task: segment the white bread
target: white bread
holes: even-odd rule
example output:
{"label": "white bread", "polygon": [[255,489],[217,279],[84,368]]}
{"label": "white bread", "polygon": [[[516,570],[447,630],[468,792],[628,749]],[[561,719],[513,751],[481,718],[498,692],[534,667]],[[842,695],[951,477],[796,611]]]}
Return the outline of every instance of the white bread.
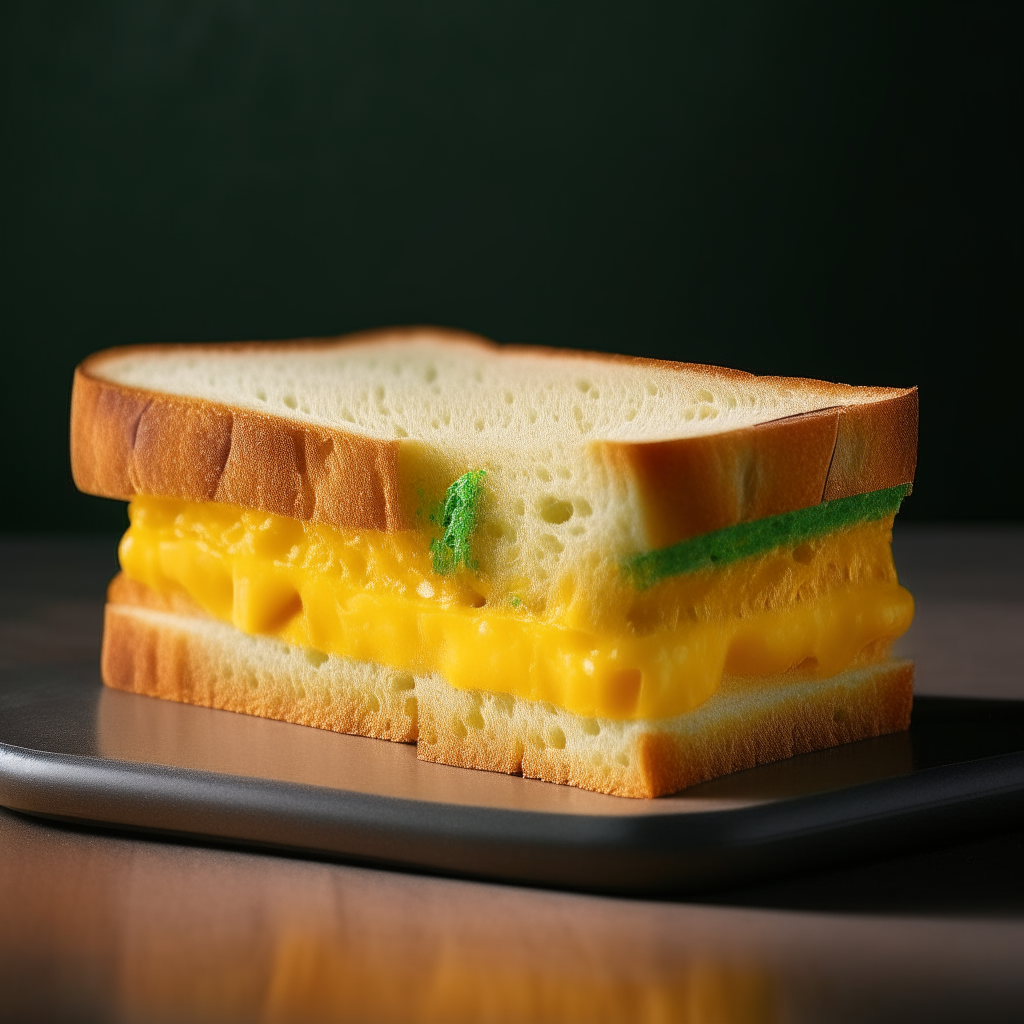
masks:
{"label": "white bread", "polygon": [[459,766],[513,773],[623,796],[653,798],[723,774],[805,752],[908,728],[911,709],[913,670],[909,662],[892,660],[852,669],[826,680],[812,681],[793,676],[756,680],[727,680],[711,698],[692,712],[660,721],[618,721],[583,717],[559,708],[496,693],[456,690],[435,673],[414,677],[373,663],[317,654],[270,638],[249,636],[200,612],[187,598],[167,598],[120,576],[112,584],[107,607],[102,666],[104,681],[114,688],[330,729],[396,740],[417,741],[421,759]]}
{"label": "white bread", "polygon": [[125,499],[141,494],[223,502],[346,528],[396,530],[422,525],[424,510],[439,502],[448,484],[471,468],[487,470],[485,501],[473,554],[497,590],[514,594],[541,611],[559,580],[589,578],[596,557],[615,560],[726,526],[912,480],[916,460],[917,390],[858,388],[800,379],[765,377],[711,367],[540,349],[502,348],[472,336],[425,327],[372,333],[332,342],[271,345],[157,346],[113,350],[88,358],[77,370],[72,401],[71,456],[76,484],[89,493]]}
{"label": "white bread", "polygon": [[180,702],[233,711],[346,733],[398,741],[414,741],[418,733],[414,676],[373,663],[357,661],[287,644],[272,638],[250,635],[208,616],[186,596],[161,595],[119,573],[109,586],[100,669],[105,683],[114,688]]}
{"label": "white bread", "polygon": [[739,770],[852,741],[903,730],[910,725],[914,667],[907,661],[888,659],[819,681],[785,676],[752,680],[726,679],[708,700],[692,711],[669,719],[622,721],[583,717],[556,707],[496,693],[456,690],[435,675],[417,679],[417,701],[420,714],[418,752],[420,759],[459,766],[505,772],[622,796],[656,797]]}

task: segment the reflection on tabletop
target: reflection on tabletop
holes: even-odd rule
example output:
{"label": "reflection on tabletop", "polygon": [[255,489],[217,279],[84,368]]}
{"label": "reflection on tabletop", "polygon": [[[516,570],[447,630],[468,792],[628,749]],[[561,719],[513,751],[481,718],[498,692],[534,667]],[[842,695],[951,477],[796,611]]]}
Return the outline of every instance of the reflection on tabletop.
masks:
{"label": "reflection on tabletop", "polygon": [[[885,1021],[973,1019],[1010,1020],[1024,1001],[1024,930],[1019,917],[940,917],[918,913],[801,913],[779,909],[618,899],[478,883],[67,828],[0,812],[0,847],[6,852],[0,894],[7,926],[0,933],[0,980],[7,994],[27,993],[53,1017],[139,1021],[691,1021]],[[943,875],[927,857],[908,863],[907,873]],[[831,887],[856,886],[856,873],[833,876]],[[1020,861],[1020,837],[1005,856]],[[859,884],[879,887],[877,870]]]}

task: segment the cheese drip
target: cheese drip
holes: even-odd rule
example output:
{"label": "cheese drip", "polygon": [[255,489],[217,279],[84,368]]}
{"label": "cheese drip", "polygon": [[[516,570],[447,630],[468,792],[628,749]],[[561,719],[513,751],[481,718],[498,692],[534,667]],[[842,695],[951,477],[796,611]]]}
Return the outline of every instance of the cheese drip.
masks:
{"label": "cheese drip", "polygon": [[724,675],[756,678],[797,670],[811,679],[832,676],[855,662],[883,656],[890,642],[910,627],[913,599],[897,582],[890,551],[892,517],[851,527],[790,549],[780,548],[729,566],[674,577],[638,593],[609,559],[595,565],[591,579],[561,581],[560,598],[543,609],[530,609],[512,595],[491,593],[486,580],[469,571],[443,577],[433,573],[428,536],[420,532],[348,531],[226,505],[144,497],[130,503],[130,522],[118,552],[125,575],[162,593],[184,592],[211,615],[248,633],[277,637],[292,644],[419,673],[437,672],[456,688],[490,690],[550,703],[582,715],[616,719],[652,719],[679,715],[698,706],[714,692]]}

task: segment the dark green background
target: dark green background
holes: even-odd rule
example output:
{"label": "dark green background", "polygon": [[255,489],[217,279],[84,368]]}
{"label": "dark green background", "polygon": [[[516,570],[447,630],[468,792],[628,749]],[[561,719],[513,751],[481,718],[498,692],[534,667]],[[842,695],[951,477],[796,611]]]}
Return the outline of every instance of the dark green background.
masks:
{"label": "dark green background", "polygon": [[375,325],[424,321],[463,327],[503,340],[586,347],[848,381],[921,386],[921,455],[917,488],[903,514],[916,519],[1019,519],[1020,363],[1020,32],[1018,5],[719,3],[336,3],[127,2],[2,3],[1,341],[3,348],[4,529],[108,529],[124,522],[121,506],[74,494],[65,454],[69,381],[74,363],[93,349],[126,342],[323,336]]}

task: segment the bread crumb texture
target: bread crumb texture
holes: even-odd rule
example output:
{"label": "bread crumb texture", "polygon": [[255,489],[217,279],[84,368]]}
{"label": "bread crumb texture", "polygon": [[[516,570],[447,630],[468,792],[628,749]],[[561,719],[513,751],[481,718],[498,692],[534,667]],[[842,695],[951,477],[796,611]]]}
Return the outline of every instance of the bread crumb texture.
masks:
{"label": "bread crumb texture", "polygon": [[434,441],[461,446],[474,438],[488,445],[520,442],[552,449],[550,459],[538,458],[535,475],[567,480],[554,452],[583,440],[651,441],[724,432],[789,415],[863,400],[865,390],[826,383],[769,378],[703,366],[605,358],[540,349],[500,347],[412,331],[392,340],[386,336],[363,343],[141,348],[104,356],[101,376],[118,384],[273,414],[333,428],[354,429],[368,438]]}
{"label": "bread crumb texture", "polygon": [[413,675],[375,663],[344,658],[265,637],[251,636],[218,621],[172,608],[169,602],[150,592],[146,605],[107,604],[102,659],[103,681],[115,688],[196,705],[232,711],[335,731],[398,741],[414,741],[417,735],[417,708]]}

